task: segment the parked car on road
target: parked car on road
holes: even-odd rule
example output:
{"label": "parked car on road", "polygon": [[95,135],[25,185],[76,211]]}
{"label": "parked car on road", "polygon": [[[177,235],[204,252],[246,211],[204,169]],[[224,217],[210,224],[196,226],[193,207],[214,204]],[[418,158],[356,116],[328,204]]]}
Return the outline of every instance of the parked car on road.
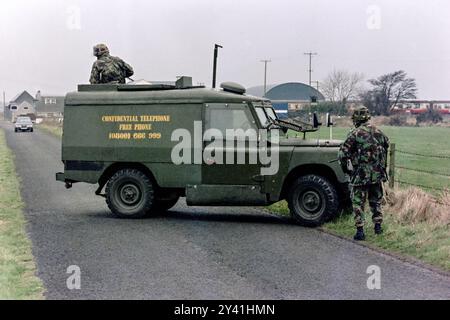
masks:
{"label": "parked car on road", "polygon": [[33,125],[32,121],[30,117],[18,117],[15,123],[15,132],[17,132],[21,131],[21,132],[25,131],[29,132],[33,132]]}

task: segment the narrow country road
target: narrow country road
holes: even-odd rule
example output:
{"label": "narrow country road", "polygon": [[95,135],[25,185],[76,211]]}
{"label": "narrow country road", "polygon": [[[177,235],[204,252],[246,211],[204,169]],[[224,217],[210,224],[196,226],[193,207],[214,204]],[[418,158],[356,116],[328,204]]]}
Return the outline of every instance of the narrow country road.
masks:
{"label": "narrow country road", "polygon": [[[55,173],[62,170],[60,140],[37,129],[35,133],[15,133],[10,123],[0,122],[0,128],[5,129],[8,145],[14,153],[17,170],[21,180],[27,226],[38,268],[38,275],[45,283],[47,299],[433,299],[450,299],[450,279],[446,277],[316,230],[299,227],[254,208],[209,208],[187,207],[182,201],[166,215],[142,220],[121,220],[112,218],[103,198],[94,196],[95,185],[75,184],[72,190],[66,190],[63,184],[55,181]],[[69,290],[66,285],[67,269],[71,264],[81,268],[81,290]],[[369,275],[365,272],[370,264],[381,267],[381,290],[368,290],[366,283]]]}

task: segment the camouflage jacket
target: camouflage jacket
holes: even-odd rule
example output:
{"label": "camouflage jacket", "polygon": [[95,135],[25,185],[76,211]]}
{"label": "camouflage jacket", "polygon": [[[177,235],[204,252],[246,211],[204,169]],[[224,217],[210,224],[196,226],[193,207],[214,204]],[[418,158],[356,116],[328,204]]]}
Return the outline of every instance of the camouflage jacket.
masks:
{"label": "camouflage jacket", "polygon": [[[353,129],[348,135],[346,140],[341,147],[339,153],[339,161],[344,171],[350,175],[350,181],[352,185],[359,186],[373,184],[383,181],[387,181],[387,153],[389,146],[389,139],[379,129],[369,124],[365,123],[360,126]],[[348,167],[348,159],[351,163],[353,168],[351,171]]]}
{"label": "camouflage jacket", "polygon": [[93,65],[91,73],[90,82],[92,84],[122,83],[125,83],[125,79],[132,76],[134,74],[133,69],[129,64],[125,63],[122,59],[108,55],[103,55],[97,59]]}

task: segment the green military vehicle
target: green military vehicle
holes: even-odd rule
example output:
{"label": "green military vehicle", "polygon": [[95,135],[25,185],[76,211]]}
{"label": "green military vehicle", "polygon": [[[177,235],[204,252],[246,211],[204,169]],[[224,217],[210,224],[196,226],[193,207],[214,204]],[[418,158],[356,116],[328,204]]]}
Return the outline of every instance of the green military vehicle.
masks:
{"label": "green military vehicle", "polygon": [[[174,206],[180,197],[185,197],[188,206],[266,206],[282,200],[287,200],[293,218],[302,225],[317,226],[337,214],[347,197],[347,180],[336,159],[341,141],[306,139],[306,133],[317,130],[319,124],[315,116],[313,124],[278,119],[270,101],[263,98],[246,95],[243,87],[234,83],[223,83],[220,90],[192,86],[191,78],[183,77],[174,85],[80,85],[77,92],[66,94],[62,146],[62,160],[64,164],[64,173],[56,173],[56,179],[65,183],[67,188],[71,188],[73,183],[82,182],[99,185],[96,194],[105,197],[108,206],[114,215],[121,218],[138,218],[167,210]],[[293,137],[292,130],[300,132],[300,136]],[[265,152],[256,162],[254,157]]]}

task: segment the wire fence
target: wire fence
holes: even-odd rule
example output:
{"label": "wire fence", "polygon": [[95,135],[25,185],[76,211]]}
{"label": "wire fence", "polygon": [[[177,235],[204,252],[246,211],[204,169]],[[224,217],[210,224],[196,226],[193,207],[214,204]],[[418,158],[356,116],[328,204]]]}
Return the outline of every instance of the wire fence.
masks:
{"label": "wire fence", "polygon": [[448,173],[437,172],[429,170],[419,169],[409,167],[399,166],[397,164],[396,168],[406,170],[422,173],[426,174],[443,176],[448,177],[450,177],[450,174]]}
{"label": "wire fence", "polygon": [[397,183],[401,184],[406,185],[414,186],[426,189],[438,191],[444,191],[448,189],[435,187],[427,186],[422,184],[418,184],[404,181],[403,180],[395,179],[394,181]]}
{"label": "wire fence", "polygon": [[[393,186],[394,182],[403,185],[415,186],[421,188],[429,190],[438,191],[450,191],[450,172],[435,171],[430,169],[413,168],[413,167],[401,165],[396,164],[396,153],[408,155],[417,157],[421,157],[433,159],[450,159],[450,155],[436,154],[426,154],[415,152],[400,150],[395,148],[395,144],[391,145],[390,160],[390,168],[389,173],[391,181],[391,186]],[[423,175],[439,176],[442,179],[448,180],[448,184],[443,183],[447,185],[443,187],[433,185],[433,186],[406,180],[398,178],[397,169],[413,172]]]}
{"label": "wire fence", "polygon": [[400,150],[397,149],[396,152],[399,153],[404,154],[417,156],[431,158],[448,159],[450,159],[450,156],[446,155],[436,155],[424,154],[412,152]]}

